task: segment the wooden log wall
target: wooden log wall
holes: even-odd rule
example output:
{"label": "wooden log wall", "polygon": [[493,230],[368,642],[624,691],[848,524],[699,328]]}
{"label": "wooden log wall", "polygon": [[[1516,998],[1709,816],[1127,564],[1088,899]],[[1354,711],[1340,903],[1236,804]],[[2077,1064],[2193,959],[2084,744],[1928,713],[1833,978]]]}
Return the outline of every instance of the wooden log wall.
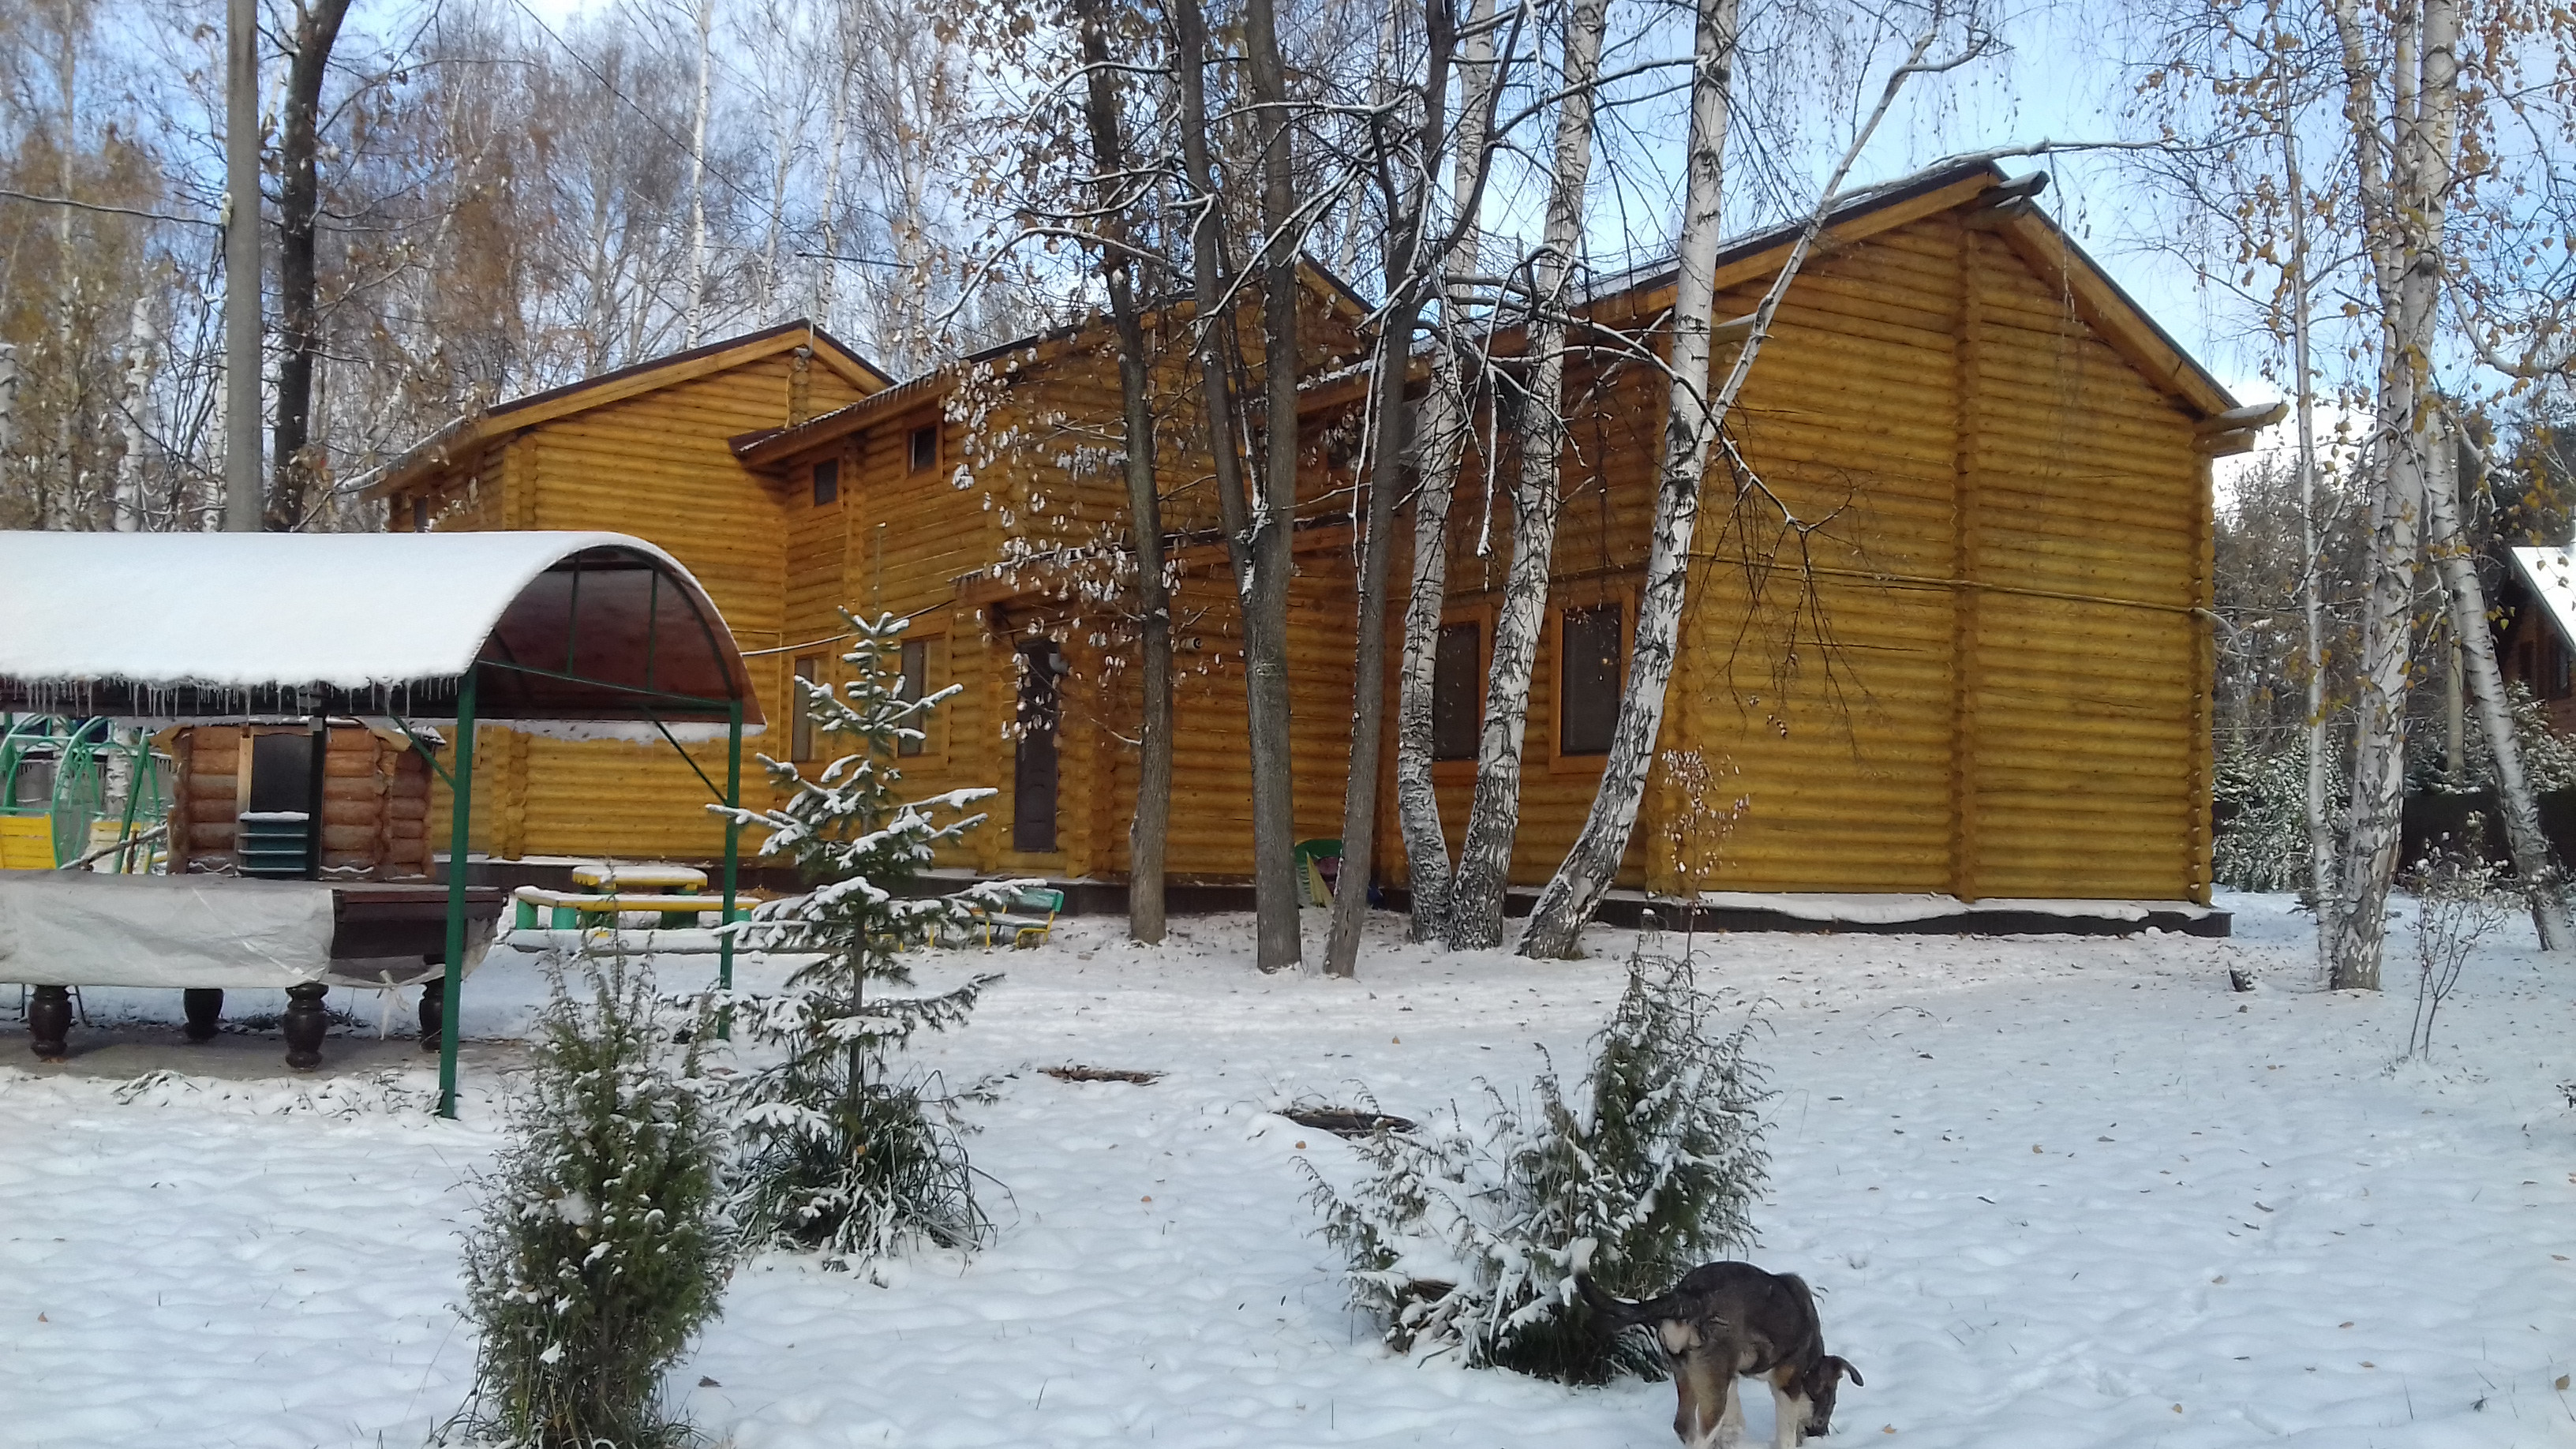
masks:
{"label": "wooden log wall", "polygon": [[[383,880],[417,879],[427,875],[426,823],[429,813],[429,771],[407,742],[388,739],[360,726],[342,725],[330,729],[325,760],[322,867],[327,871]],[[248,735],[307,733],[302,724],[268,726],[187,726],[165,732],[156,743],[172,755],[176,771],[171,819],[172,873],[231,872],[237,868],[238,817],[246,794],[240,774]]]}
{"label": "wooden log wall", "polygon": [[[1683,645],[1660,748],[1697,752],[1709,778],[1690,790],[1659,768],[1622,873],[1622,883],[1767,891],[1949,891],[1968,897],[2206,898],[2209,635],[2189,611],[2207,597],[2209,494],[2190,419],[2082,321],[2074,299],[2049,284],[1996,236],[1941,213],[1814,259],[1789,292],[1736,419],[1744,456],[1780,503],[1735,505],[1732,481],[1714,473],[1703,495]],[[1623,597],[1630,626],[1650,524],[1663,392],[1647,369],[1569,380],[1577,406],[1550,608]],[[1543,633],[1529,718],[1515,882],[1537,885],[1553,871],[1590,806],[1598,767],[1555,757],[1556,640]],[[1485,555],[1481,464],[1472,456],[1450,523],[1452,617],[1492,602],[1510,558],[1508,498],[1497,498]],[[1453,852],[1463,828],[1473,769],[1443,768],[1442,809]],[[1728,288],[1719,314],[1751,312],[1767,278]]]}
{"label": "wooden log wall", "polygon": [[[1125,501],[1115,357],[1104,334],[992,358],[982,376],[876,421],[832,449],[845,460],[839,568],[828,545],[790,552],[790,616],[822,633],[836,603],[907,614],[932,645],[930,686],[963,686],[940,713],[924,754],[902,760],[905,793],[916,797],[954,788],[993,788],[987,823],[941,857],[943,866],[1066,877],[1124,875],[1134,802],[1139,683],[1130,628],[1121,610]],[[1176,770],[1191,803],[1175,813],[1171,856],[1176,877],[1236,881],[1250,875],[1249,771],[1238,619],[1221,545],[1211,539],[1184,548],[1176,588]],[[1299,838],[1336,836],[1347,760],[1353,601],[1346,529],[1335,557],[1320,531],[1302,535],[1299,578],[1292,584],[1292,723]],[[1054,640],[1071,670],[1059,684],[1057,851],[1011,849],[1021,642]],[[1174,332],[1156,372],[1157,450],[1169,533],[1193,538],[1218,523],[1193,366]],[[1307,300],[1303,346],[1317,371],[1347,363],[1359,349],[1351,326],[1315,297]],[[1300,480],[1301,514],[1348,506],[1319,445]],[[908,466],[911,431],[934,418],[943,426],[940,466],[917,473]],[[790,539],[804,537],[797,514],[817,452],[785,463]],[[993,566],[1006,560],[1037,560],[1007,574]]]}
{"label": "wooden log wall", "polygon": [[[800,641],[786,636],[787,502],[778,482],[741,468],[726,440],[742,433],[785,424],[796,406],[825,411],[857,400],[860,392],[837,373],[782,353],[537,425],[487,450],[472,472],[472,507],[438,510],[438,526],[620,531],[646,538],[671,553],[697,576],[745,651]],[[506,858],[601,855],[711,859],[722,852],[723,824],[703,810],[709,791],[666,742],[560,741],[487,727],[477,738],[475,849]],[[786,750],[786,657],[770,653],[748,661],[771,730],[745,739],[744,800],[757,806],[770,796],[754,755]],[[726,750],[721,739],[689,749],[699,768],[721,784]],[[441,785],[430,808],[443,853],[448,805]],[[466,480],[451,474],[450,492]]]}

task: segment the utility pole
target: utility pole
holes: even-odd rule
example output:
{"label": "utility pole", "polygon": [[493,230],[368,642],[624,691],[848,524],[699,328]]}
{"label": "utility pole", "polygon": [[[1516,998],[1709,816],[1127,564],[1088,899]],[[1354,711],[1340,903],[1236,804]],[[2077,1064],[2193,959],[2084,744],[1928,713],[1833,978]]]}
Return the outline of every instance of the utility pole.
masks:
{"label": "utility pole", "polygon": [[225,212],[226,445],[224,531],[255,532],[262,528],[261,288],[257,31],[256,0],[229,0],[227,39],[227,190]]}

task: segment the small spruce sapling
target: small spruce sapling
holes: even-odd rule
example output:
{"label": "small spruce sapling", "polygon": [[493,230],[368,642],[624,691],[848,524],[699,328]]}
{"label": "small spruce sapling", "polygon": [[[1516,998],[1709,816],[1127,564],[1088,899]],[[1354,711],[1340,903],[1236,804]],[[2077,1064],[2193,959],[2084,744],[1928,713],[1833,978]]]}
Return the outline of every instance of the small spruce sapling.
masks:
{"label": "small spruce sapling", "polygon": [[772,996],[733,993],[719,1006],[764,1052],[737,1092],[745,1150],[737,1204],[754,1238],[820,1254],[835,1268],[880,1261],[912,1238],[969,1250],[988,1234],[952,1099],[930,1077],[900,1072],[889,1059],[917,1032],[961,1026],[994,974],[978,975],[944,992],[920,992],[900,952],[972,929],[979,911],[1001,911],[1020,882],[984,883],[948,896],[909,898],[899,892],[931,864],[938,846],[958,839],[986,817],[969,808],[995,791],[961,788],[911,802],[899,795],[901,747],[959,687],[908,698],[899,665],[904,620],[886,615],[867,621],[844,614],[856,636],[845,685],[798,681],[824,765],[810,777],[796,763],[762,759],[788,800],[775,810],[735,812],[745,823],[770,829],[761,854],[791,860],[812,888],[804,895],[763,904],[734,929],[742,940],[771,951],[819,954]]}
{"label": "small spruce sapling", "polygon": [[1388,1345],[1570,1382],[1598,1383],[1620,1373],[1660,1374],[1660,1361],[1638,1341],[1603,1332],[1573,1289],[1572,1274],[1585,1269],[1622,1297],[1659,1294],[1691,1266],[1752,1242],[1750,1216],[1765,1178],[1762,1069],[1747,1054],[1751,1023],[1721,1028],[1722,1004],[1696,986],[1688,959],[1646,955],[1641,947],[1612,1018],[1595,1040],[1593,1064],[1575,1101],[1568,1102],[1551,1067],[1535,1080],[1536,1119],[1527,1120],[1489,1083],[1487,1121],[1473,1128],[1454,1107],[1413,1133],[1380,1132],[1356,1144],[1370,1175],[1346,1194],[1308,1167],[1326,1235],[1350,1262],[1351,1301],[1381,1319]]}
{"label": "small spruce sapling", "polygon": [[700,1030],[675,1031],[659,1016],[648,970],[623,959],[583,956],[581,986],[569,985],[561,957],[545,960],[550,997],[538,1017],[526,1087],[512,1107],[513,1140],[483,1184],[482,1218],[464,1238],[468,1312],[480,1329],[474,1399],[452,1427],[472,1442],[524,1449],[643,1449],[692,1443],[695,1433],[663,1408],[662,1376],[700,1329],[717,1315],[732,1255],[721,1184],[724,1138],[699,1061]]}

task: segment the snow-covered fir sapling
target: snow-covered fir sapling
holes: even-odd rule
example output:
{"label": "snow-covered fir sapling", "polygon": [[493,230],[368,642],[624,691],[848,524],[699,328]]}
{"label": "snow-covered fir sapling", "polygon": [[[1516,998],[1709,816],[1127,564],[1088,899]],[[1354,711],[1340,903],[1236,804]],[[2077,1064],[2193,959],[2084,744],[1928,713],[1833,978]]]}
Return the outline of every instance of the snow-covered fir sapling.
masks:
{"label": "snow-covered fir sapling", "polygon": [[822,1254],[828,1265],[843,1267],[883,1260],[912,1238],[951,1248],[972,1248],[987,1234],[952,1097],[938,1091],[935,1078],[900,1070],[892,1060],[916,1032],[961,1026],[993,975],[977,975],[944,991],[921,991],[900,954],[950,934],[967,935],[981,913],[1002,911],[1020,882],[983,883],[947,896],[905,896],[942,844],[956,840],[986,817],[970,808],[995,791],[963,788],[908,802],[900,795],[900,749],[958,687],[909,698],[899,665],[905,619],[845,615],[856,637],[842,686],[799,681],[822,767],[810,776],[794,762],[763,761],[787,801],[775,810],[738,812],[745,823],[770,829],[761,853],[791,861],[812,888],[802,895],[763,904],[735,929],[743,942],[776,952],[817,953],[776,995],[733,994],[719,1004],[752,1047],[736,1099],[744,1150],[737,1201],[747,1231],[758,1240]]}
{"label": "snow-covered fir sapling", "polygon": [[1690,961],[1639,949],[1613,1016],[1594,1041],[1592,1065],[1574,1101],[1567,1100],[1551,1067],[1542,1069],[1532,1086],[1536,1113],[1527,1117],[1488,1082],[1486,1121],[1471,1125],[1454,1106],[1411,1133],[1380,1132],[1357,1143],[1368,1177],[1345,1191],[1309,1167],[1326,1234],[1350,1262],[1351,1300],[1383,1322],[1386,1343],[1404,1353],[1441,1354],[1569,1382],[1600,1382],[1623,1372],[1659,1376],[1661,1360],[1640,1342],[1605,1333],[1573,1290],[1572,1274],[1583,1269],[1622,1297],[1659,1294],[1692,1265],[1751,1245],[1751,1212],[1766,1177],[1763,1071],[1747,1052],[1751,1021],[1725,1026],[1726,1006],[1694,982]]}
{"label": "snow-covered fir sapling", "polygon": [[544,963],[551,992],[531,1038],[531,1069],[512,1109],[512,1141],[483,1180],[482,1218],[464,1237],[468,1312],[480,1330],[474,1398],[449,1429],[469,1442],[518,1449],[641,1449],[690,1443],[696,1434],[665,1410],[662,1375],[717,1312],[732,1253],[720,1179],[725,1147],[711,1082],[699,1074],[699,1030],[676,1031],[657,1005],[648,969],[625,959],[584,956],[574,981],[560,956]]}

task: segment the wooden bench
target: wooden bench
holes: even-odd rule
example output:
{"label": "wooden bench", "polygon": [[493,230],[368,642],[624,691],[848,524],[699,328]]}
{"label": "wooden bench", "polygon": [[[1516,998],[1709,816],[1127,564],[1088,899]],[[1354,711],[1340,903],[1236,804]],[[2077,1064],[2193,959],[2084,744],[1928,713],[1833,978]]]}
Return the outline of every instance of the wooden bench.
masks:
{"label": "wooden bench", "polygon": [[989,949],[1000,935],[1007,932],[1015,949],[1044,942],[1050,937],[1053,921],[1062,910],[1064,899],[1063,891],[1050,888],[1026,888],[1015,893],[1003,912],[977,912],[985,948]]}
{"label": "wooden bench", "polygon": [[[605,915],[613,918],[604,924],[615,926],[614,916],[629,912],[659,914],[661,929],[688,929],[698,927],[701,913],[724,911],[725,901],[721,895],[682,895],[647,891],[594,894],[551,890],[534,886],[522,886],[512,890],[515,929],[533,930],[543,926],[558,928],[587,928],[603,924],[594,918]],[[746,918],[751,902],[737,898],[732,919]],[[549,913],[542,923],[537,916],[541,909]]]}

